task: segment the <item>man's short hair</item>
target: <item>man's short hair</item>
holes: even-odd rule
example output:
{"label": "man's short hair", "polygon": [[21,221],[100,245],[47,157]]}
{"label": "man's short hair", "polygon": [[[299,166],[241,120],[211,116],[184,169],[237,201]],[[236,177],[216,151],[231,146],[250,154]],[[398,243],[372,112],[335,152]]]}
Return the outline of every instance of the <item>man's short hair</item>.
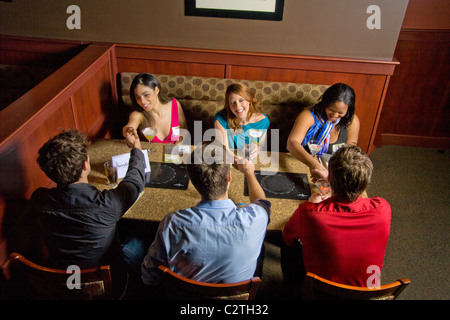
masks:
{"label": "man's short hair", "polygon": [[79,180],[82,172],[84,163],[88,158],[88,142],[86,136],[76,130],[67,130],[69,131],[64,131],[48,141],[39,149],[38,154],[37,163],[47,176],[59,186],[66,186]]}
{"label": "man's short hair", "polygon": [[344,199],[351,202],[356,200],[367,188],[371,179],[373,169],[373,165],[370,159],[358,146],[350,145],[346,145],[341,148],[333,155],[329,161],[329,178],[331,187],[334,195],[341,199]]}
{"label": "man's short hair", "polygon": [[187,166],[187,172],[193,185],[200,194],[203,200],[215,200],[226,193],[228,186],[228,176],[230,169],[230,165],[227,161],[227,151],[223,144],[215,142],[208,141],[203,143],[192,152],[190,162]]}

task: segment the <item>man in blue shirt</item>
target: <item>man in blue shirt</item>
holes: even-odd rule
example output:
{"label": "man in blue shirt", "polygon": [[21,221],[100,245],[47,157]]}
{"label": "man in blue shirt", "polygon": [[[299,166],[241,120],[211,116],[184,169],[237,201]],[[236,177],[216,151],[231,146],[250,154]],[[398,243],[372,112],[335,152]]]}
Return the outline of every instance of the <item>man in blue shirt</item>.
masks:
{"label": "man in blue shirt", "polygon": [[[238,209],[234,203],[228,198],[228,189],[231,182],[230,162],[226,161],[226,148],[220,143],[205,142],[191,154],[191,163],[187,165],[187,171],[192,183],[203,199],[194,207],[170,213],[161,221],[154,241],[150,247],[142,265],[142,278],[144,283],[148,285],[158,285],[162,279],[157,266],[164,265],[180,275],[197,281],[213,283],[232,283],[249,279],[254,276],[270,215],[270,202],[266,200],[264,192],[254,174],[254,164],[245,159],[242,164],[237,164],[237,168],[245,175],[249,189],[250,204]],[[208,155],[213,157],[214,161],[207,160]]]}

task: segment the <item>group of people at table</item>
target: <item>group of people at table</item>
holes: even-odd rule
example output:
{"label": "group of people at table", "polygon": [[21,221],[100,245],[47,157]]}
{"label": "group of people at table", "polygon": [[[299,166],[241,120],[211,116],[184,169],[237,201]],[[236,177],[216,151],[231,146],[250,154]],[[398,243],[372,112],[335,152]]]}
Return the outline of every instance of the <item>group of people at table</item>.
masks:
{"label": "group of people at table", "polygon": [[[218,138],[198,145],[202,152],[192,152],[190,163],[186,165],[189,179],[202,198],[196,206],[169,213],[161,220],[153,242],[148,246],[136,236],[121,243],[117,235],[117,222],[136,200],[144,188],[144,157],[138,132],[144,127],[150,126],[158,130],[153,143],[179,143],[179,129],[187,129],[186,119],[179,101],[163,97],[160,82],[152,74],[140,73],[133,79],[129,94],[135,108],[122,132],[130,151],[129,167],[125,177],[115,188],[100,191],[88,182],[90,168],[87,137],[75,130],[64,131],[51,139],[41,147],[37,160],[40,168],[58,185],[54,188],[38,188],[31,197],[34,211],[38,213],[42,237],[47,253],[40,262],[49,267],[64,268],[76,264],[82,269],[105,264],[111,265],[113,284],[118,297],[122,294],[126,282],[133,279],[148,291],[157,290],[162,280],[158,265],[164,265],[182,276],[198,281],[214,283],[232,283],[249,279],[254,276],[262,276],[263,245],[272,207],[255,175],[255,166],[250,158],[238,159],[232,164],[224,160],[211,163],[201,157],[213,149],[214,159],[224,159],[234,149],[242,149],[251,130],[256,130],[260,142],[265,139],[270,123],[268,116],[260,112],[253,94],[245,84],[235,83],[228,86],[223,109],[215,115],[214,125]],[[297,268],[282,266],[285,279],[301,279],[309,271],[330,280],[349,285],[370,286],[368,268],[375,266],[381,270],[390,229],[391,208],[383,198],[365,198],[361,196],[370,182],[373,166],[368,156],[357,146],[359,121],[355,113],[355,94],[351,86],[338,82],[327,89],[317,104],[301,111],[297,117],[287,142],[287,149],[294,157],[309,167],[313,179],[327,178],[332,188],[332,197],[316,193],[300,204],[282,230],[285,247],[301,246],[302,255],[281,259],[286,263],[301,266]],[[248,184],[250,203],[239,208],[228,197],[228,188],[232,182],[231,165],[244,174]],[[307,142],[318,139],[323,153],[330,156],[327,167],[311,154]],[[157,203],[148,203],[148,211]]]}

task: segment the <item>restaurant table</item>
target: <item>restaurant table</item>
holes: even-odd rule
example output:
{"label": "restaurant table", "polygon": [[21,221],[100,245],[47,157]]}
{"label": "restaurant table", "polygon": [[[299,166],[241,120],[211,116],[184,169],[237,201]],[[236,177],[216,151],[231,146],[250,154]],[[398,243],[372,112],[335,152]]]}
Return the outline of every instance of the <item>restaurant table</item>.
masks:
{"label": "restaurant table", "polygon": [[[124,219],[131,219],[158,222],[168,213],[194,206],[202,199],[190,181],[186,190],[179,190],[160,188],[146,187],[140,197],[124,215]],[[103,163],[113,156],[131,152],[127,146],[124,139],[102,139],[93,142],[88,151],[91,165],[91,172],[88,178],[89,182],[101,190],[115,187],[107,184]],[[296,159],[289,153],[269,153],[270,163],[259,161],[259,156],[254,163],[257,171],[272,171],[304,174],[310,192],[317,192],[317,188],[311,181],[308,167]],[[271,204],[271,215],[268,230],[282,230],[287,221],[304,199],[288,199],[267,197]],[[229,190],[229,198],[238,206],[249,203],[249,197],[244,194],[245,184],[244,174],[232,167],[232,180]],[[164,152],[165,144],[151,143],[154,153],[148,153],[150,163],[164,162]],[[150,142],[141,142],[143,151],[149,148]]]}

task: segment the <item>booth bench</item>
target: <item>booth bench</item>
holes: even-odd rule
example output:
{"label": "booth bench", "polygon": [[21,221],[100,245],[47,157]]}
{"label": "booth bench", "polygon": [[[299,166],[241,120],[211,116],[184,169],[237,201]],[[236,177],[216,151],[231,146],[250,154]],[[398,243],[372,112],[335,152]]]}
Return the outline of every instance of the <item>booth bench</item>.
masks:
{"label": "booth bench", "polygon": [[[182,106],[186,117],[189,133],[194,134],[194,123],[199,120],[202,124],[202,132],[214,127],[214,117],[216,113],[224,108],[225,93],[228,86],[235,82],[241,82],[247,85],[254,94],[259,104],[261,112],[267,114],[270,120],[270,129],[278,129],[280,151],[286,151],[287,140],[297,115],[303,108],[313,105],[318,101],[323,93],[330,86],[299,83],[260,81],[206,77],[154,74],[161,84],[161,92],[171,98],[176,98]],[[118,86],[120,102],[128,115],[131,111],[130,88],[133,79],[138,73],[122,72],[119,76]],[[268,148],[271,144],[271,130],[269,130]]]}

